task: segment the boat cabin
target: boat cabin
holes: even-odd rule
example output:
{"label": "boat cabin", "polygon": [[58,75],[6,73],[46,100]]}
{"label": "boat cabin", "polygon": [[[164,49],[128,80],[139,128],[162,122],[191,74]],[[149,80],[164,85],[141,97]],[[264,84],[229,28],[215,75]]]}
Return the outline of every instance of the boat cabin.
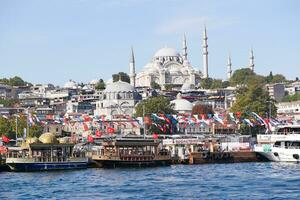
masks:
{"label": "boat cabin", "polygon": [[153,160],[159,158],[165,157],[169,157],[170,156],[168,151],[163,149],[159,149],[159,142],[153,139],[117,139],[113,141],[104,142],[103,144],[103,148],[99,149],[99,151],[97,154],[100,158],[101,159],[113,159],[127,161],[140,161]]}
{"label": "boat cabin", "polygon": [[38,143],[36,144],[29,144],[29,147],[25,148],[20,147],[10,148],[9,149],[7,156],[7,158],[27,158],[34,159],[35,162],[66,162],[71,157],[85,157],[85,154],[81,152],[73,152],[74,144],[42,144]]}
{"label": "boat cabin", "polygon": [[300,149],[300,141],[276,141],[274,145],[274,147],[276,147],[288,149]]}

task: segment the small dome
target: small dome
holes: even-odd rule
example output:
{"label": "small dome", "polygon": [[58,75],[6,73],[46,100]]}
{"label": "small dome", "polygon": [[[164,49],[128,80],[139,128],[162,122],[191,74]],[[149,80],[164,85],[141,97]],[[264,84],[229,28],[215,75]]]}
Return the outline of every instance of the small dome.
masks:
{"label": "small dome", "polygon": [[54,134],[49,132],[45,132],[47,133],[43,133],[39,138],[39,141],[43,143],[44,144],[58,143],[57,142],[57,140]]}
{"label": "small dome", "polygon": [[162,48],[155,53],[154,56],[155,57],[179,57],[180,55],[175,49],[166,47],[164,48]]}
{"label": "small dome", "polygon": [[106,90],[105,88],[104,92],[133,92],[135,90],[133,86],[126,82],[120,81],[118,81],[107,85]]}
{"label": "small dome", "polygon": [[72,89],[77,88],[78,84],[74,81],[72,80],[70,80],[64,84],[64,88],[68,88]]}
{"label": "small dome", "polygon": [[183,111],[187,112],[191,112],[192,110],[193,105],[188,100],[182,99],[179,97],[178,98],[170,102],[170,103],[174,104],[174,110],[178,111],[179,112],[183,112]]}

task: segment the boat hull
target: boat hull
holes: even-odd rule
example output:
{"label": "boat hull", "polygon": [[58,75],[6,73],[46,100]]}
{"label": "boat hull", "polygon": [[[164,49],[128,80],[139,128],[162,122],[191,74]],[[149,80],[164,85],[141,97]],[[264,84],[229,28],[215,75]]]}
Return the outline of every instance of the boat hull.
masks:
{"label": "boat hull", "polygon": [[149,167],[168,166],[172,165],[172,161],[168,159],[169,160],[160,160],[142,161],[131,161],[113,160],[94,160],[94,161],[98,167],[109,168],[121,168],[123,167],[128,168],[132,167],[134,168]]}
{"label": "boat hull", "polygon": [[6,163],[12,171],[26,172],[29,171],[42,171],[63,170],[84,169],[88,168],[87,167],[87,163],[88,165],[87,159],[78,159],[61,162],[35,162],[34,159],[7,158]]}
{"label": "boat hull", "polygon": [[269,147],[269,149],[257,147],[256,150],[256,152],[268,159],[269,161],[276,162],[294,162],[299,163],[300,161],[300,149],[287,149],[283,148]]}

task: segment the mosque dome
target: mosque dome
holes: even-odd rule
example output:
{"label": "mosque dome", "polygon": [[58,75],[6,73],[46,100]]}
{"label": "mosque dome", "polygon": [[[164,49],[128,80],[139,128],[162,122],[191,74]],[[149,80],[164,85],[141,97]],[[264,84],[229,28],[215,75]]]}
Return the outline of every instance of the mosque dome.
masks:
{"label": "mosque dome", "polygon": [[107,85],[105,90],[103,91],[106,92],[133,92],[135,90],[133,86],[126,82],[121,81],[117,81],[112,83],[111,83]]}
{"label": "mosque dome", "polygon": [[57,143],[57,140],[54,134],[49,132],[45,132],[47,133],[43,133],[39,138],[40,139],[38,140],[44,144]]}
{"label": "mosque dome", "polygon": [[64,88],[68,88],[72,89],[77,88],[78,84],[74,81],[72,80],[70,80],[64,84]]}
{"label": "mosque dome", "polygon": [[154,57],[179,57],[180,55],[176,50],[172,48],[165,47],[160,49],[154,54]]}
{"label": "mosque dome", "polygon": [[185,99],[182,99],[180,94],[179,94],[176,99],[170,102],[172,104],[174,104],[174,110],[178,111],[179,113],[182,112],[190,112],[192,111],[192,107],[193,107],[192,103]]}

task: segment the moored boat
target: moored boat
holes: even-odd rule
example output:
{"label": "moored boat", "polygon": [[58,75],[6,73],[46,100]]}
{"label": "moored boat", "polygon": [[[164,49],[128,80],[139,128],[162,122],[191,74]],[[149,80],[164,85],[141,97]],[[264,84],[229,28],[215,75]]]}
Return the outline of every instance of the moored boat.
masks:
{"label": "moored boat", "polygon": [[103,148],[97,152],[93,152],[92,158],[95,163],[98,167],[110,168],[123,167],[148,167],[163,166],[167,166],[171,165],[171,159],[169,151],[165,149],[159,149],[159,141],[151,139],[131,138],[123,138],[121,139],[116,139],[112,141],[108,141],[103,143]]}
{"label": "moored boat", "polygon": [[6,160],[6,164],[9,166],[12,171],[41,171],[58,170],[79,169],[83,169],[87,168],[87,158],[84,157],[84,154],[77,153],[72,151],[74,144],[29,144],[29,147],[24,148],[20,147],[9,148]]}
{"label": "moored boat", "polygon": [[271,134],[263,134],[257,135],[257,146],[256,144],[253,150],[263,156],[270,161],[279,162],[299,162],[300,150],[300,125],[281,125],[276,128],[276,131]]}

